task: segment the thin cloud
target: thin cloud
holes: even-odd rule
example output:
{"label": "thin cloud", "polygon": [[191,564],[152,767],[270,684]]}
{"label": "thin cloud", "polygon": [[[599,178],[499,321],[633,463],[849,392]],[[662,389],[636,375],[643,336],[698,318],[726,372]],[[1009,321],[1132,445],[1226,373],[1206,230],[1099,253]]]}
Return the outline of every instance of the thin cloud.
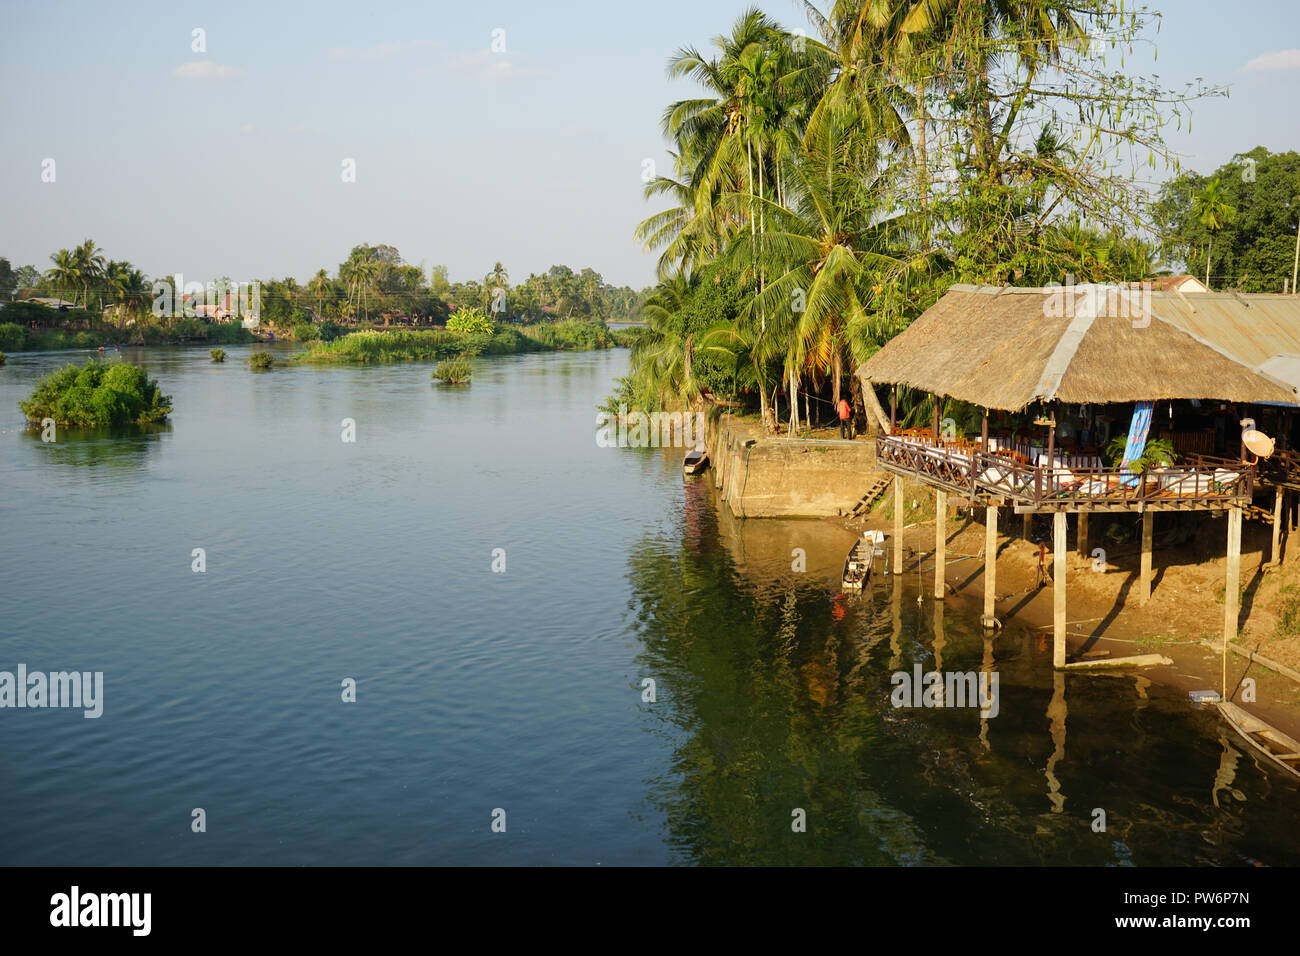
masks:
{"label": "thin cloud", "polygon": [[438,46],[437,41],[423,40],[381,43],[366,47],[338,47],[329,49],[326,54],[330,60],[338,62],[372,62],[390,59],[409,49],[428,49]]}
{"label": "thin cloud", "polygon": [[448,60],[446,66],[448,70],[467,74],[481,81],[492,82],[505,82],[520,78],[550,75],[548,70],[533,68],[522,65],[513,53],[482,50],[472,53],[463,53],[455,55]]}
{"label": "thin cloud", "polygon": [[188,80],[219,80],[237,77],[242,73],[238,68],[220,65],[208,60],[195,60],[178,67],[172,71],[174,76]]}
{"label": "thin cloud", "polygon": [[370,62],[390,59],[401,51],[403,44],[395,42],[377,44],[369,47],[357,48],[350,48],[342,47],[329,49],[327,54],[329,59],[340,62]]}
{"label": "thin cloud", "polygon": [[1300,69],[1300,49],[1289,49],[1264,53],[1256,57],[1247,63],[1243,69],[1249,72],[1270,72]]}

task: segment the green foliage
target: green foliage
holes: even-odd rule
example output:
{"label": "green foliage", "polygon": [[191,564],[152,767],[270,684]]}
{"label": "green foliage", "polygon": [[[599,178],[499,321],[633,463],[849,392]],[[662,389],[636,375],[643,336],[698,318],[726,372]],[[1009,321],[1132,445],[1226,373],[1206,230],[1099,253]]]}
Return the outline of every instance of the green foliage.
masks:
{"label": "green foliage", "polygon": [[330,341],[317,341],[312,343],[308,350],[294,357],[295,361],[318,363],[384,363],[417,360],[437,360],[453,356],[466,349],[466,337],[441,330],[366,330],[348,334]]}
{"label": "green foliage", "polygon": [[270,352],[263,350],[258,350],[251,353],[247,360],[248,365],[254,369],[268,369],[274,366],[275,362],[274,357]]}
{"label": "green foliage", "polygon": [[23,326],[7,322],[0,325],[0,348],[6,349],[10,351],[23,351],[26,337]]}
{"label": "green foliage", "polygon": [[468,356],[460,355],[454,358],[444,360],[438,363],[431,375],[433,379],[449,384],[468,384],[472,374],[472,367]]}
{"label": "green foliage", "polygon": [[294,325],[291,331],[294,339],[301,342],[315,341],[320,339],[321,337],[319,328],[309,322],[301,322]]}
{"label": "green foliage", "polygon": [[[1261,145],[1236,156],[1206,177],[1189,171],[1163,184],[1153,211],[1157,230],[1170,257],[1204,280],[1208,260],[1212,286],[1234,288],[1249,292],[1280,292],[1291,276],[1297,231],[1300,227],[1300,151],[1272,153]],[[1218,185],[1212,198],[1205,195],[1215,181]],[[1222,214],[1224,207],[1235,212]]]}
{"label": "green foliage", "polygon": [[248,330],[244,328],[241,321],[237,320],[222,322],[214,322],[206,325],[207,341],[222,344],[244,344],[256,341],[256,337]]}
{"label": "green foliage", "polygon": [[41,380],[27,400],[20,402],[20,407],[29,422],[38,422],[50,417],[62,425],[81,427],[104,425],[147,424],[163,421],[172,410],[170,397],[162,395],[155,380],[150,380],[142,368],[121,362],[101,363],[92,359],[83,366],[69,364]]}
{"label": "green foliage", "polygon": [[456,310],[448,319],[446,325],[446,330],[453,333],[466,334],[491,335],[495,328],[494,323],[485,315],[476,309],[463,307]]}
{"label": "green foliage", "polygon": [[[1142,455],[1135,461],[1129,464],[1132,471],[1142,471],[1153,468],[1165,467],[1174,463],[1176,456],[1172,441],[1168,439],[1151,438],[1147,441]],[[1104,454],[1111,467],[1116,468],[1120,466],[1127,444],[1127,434],[1120,434],[1113,437],[1104,449]]]}
{"label": "green foliage", "polygon": [[224,362],[226,355],[225,349],[215,348],[210,350],[210,355],[213,362],[219,363]]}
{"label": "green foliage", "polygon": [[1300,594],[1297,590],[1295,585],[1288,585],[1280,589],[1277,599],[1275,634],[1280,639],[1288,639],[1300,637]]}
{"label": "green foliage", "polygon": [[6,365],[5,364],[7,360],[7,355],[2,351],[0,351],[0,366]]}
{"label": "green foliage", "polygon": [[332,320],[326,320],[317,327],[317,338],[322,341],[327,342],[333,341],[344,333],[344,329]]}
{"label": "green foliage", "polygon": [[553,323],[540,323],[522,328],[520,331],[523,336],[549,349],[560,350],[587,350],[612,348],[616,344],[613,336],[602,323],[580,320],[567,320]]}

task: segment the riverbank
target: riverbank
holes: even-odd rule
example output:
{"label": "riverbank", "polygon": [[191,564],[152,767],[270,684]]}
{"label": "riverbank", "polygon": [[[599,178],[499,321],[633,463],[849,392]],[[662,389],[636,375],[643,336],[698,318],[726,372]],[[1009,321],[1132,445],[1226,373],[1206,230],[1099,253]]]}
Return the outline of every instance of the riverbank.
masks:
{"label": "riverbank", "polygon": [[490,334],[453,332],[442,329],[410,330],[366,330],[349,333],[328,342],[319,341],[310,343],[305,351],[293,357],[293,361],[314,364],[361,364],[418,361],[440,361],[460,355],[502,355],[549,351],[585,351],[618,347],[616,335],[598,323],[569,321],[522,327],[497,326]]}
{"label": "riverbank", "polygon": [[[1092,558],[1083,559],[1072,549],[1068,569],[1068,641],[1071,656],[1110,657],[1157,653],[1172,659],[1172,664],[1114,672],[1177,687],[1183,691],[1222,688],[1223,656],[1218,644],[1223,627],[1224,519],[1202,518],[1185,543],[1160,545],[1162,516],[1158,516],[1152,595],[1144,607],[1135,597],[1139,558],[1137,547],[1116,546],[1108,550],[1105,571],[1095,570]],[[1300,560],[1293,558],[1266,572],[1270,529],[1257,522],[1244,523],[1242,557],[1243,596],[1237,647],[1257,653],[1290,668],[1300,667],[1300,636],[1292,632],[1288,610],[1300,582]],[[1016,533],[998,535],[996,616],[1005,625],[1023,626],[1038,634],[1040,651],[1051,656],[1052,586],[1037,587],[1039,545],[1020,536],[1019,520],[1000,524]],[[948,607],[976,621],[982,613],[984,528],[981,509],[952,509],[946,546]],[[1300,683],[1231,652],[1227,667],[1229,689],[1245,676],[1256,679],[1256,701],[1246,707],[1294,736],[1300,734]],[[932,497],[920,484],[904,485],[904,502],[917,504],[904,518],[905,574],[920,575],[932,593],[935,537]],[[828,523],[851,531],[880,530],[893,535],[891,494],[861,520],[829,519]],[[1039,517],[1032,531],[1034,538],[1047,538],[1049,526]],[[1094,516],[1094,534],[1105,534],[1107,525]],[[1132,516],[1115,516],[1114,523],[1133,520]]]}

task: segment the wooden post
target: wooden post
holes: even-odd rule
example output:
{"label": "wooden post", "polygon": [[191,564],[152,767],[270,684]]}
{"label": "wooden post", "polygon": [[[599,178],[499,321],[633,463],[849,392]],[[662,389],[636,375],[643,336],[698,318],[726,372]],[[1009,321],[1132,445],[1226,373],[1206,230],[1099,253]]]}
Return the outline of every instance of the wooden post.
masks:
{"label": "wooden post", "polygon": [[1023,526],[1022,537],[1027,541],[1032,540],[1032,513],[1027,512],[1022,515],[1023,521]]}
{"label": "wooden post", "polygon": [[1280,549],[1281,543],[1280,539],[1281,527],[1283,519],[1284,489],[1279,486],[1275,491],[1275,501],[1273,514],[1270,564],[1275,565],[1280,564]]}
{"label": "wooden post", "polygon": [[1225,612],[1223,636],[1224,665],[1223,696],[1227,697],[1226,680],[1226,656],[1228,643],[1236,637],[1237,633],[1240,599],[1240,574],[1242,509],[1236,505],[1228,510],[1227,552],[1225,594]]}
{"label": "wooden post", "polygon": [[1151,593],[1152,567],[1153,512],[1148,510],[1142,513],[1141,549],[1140,564],[1139,595],[1140,604],[1145,605],[1148,601]]}
{"label": "wooden post", "polygon": [[890,435],[896,434],[897,429],[897,385],[891,386],[890,405]]}
{"label": "wooden post", "polygon": [[942,601],[945,597],[946,520],[947,495],[945,491],[937,490],[935,494],[936,498],[936,537],[934,598]]}
{"label": "wooden post", "polygon": [[1089,531],[1089,513],[1080,511],[1077,516],[1076,549],[1081,560],[1086,563],[1089,557],[1088,541]]}
{"label": "wooden post", "polygon": [[986,507],[985,565],[984,570],[984,603],[982,625],[987,628],[996,627],[995,604],[997,536],[998,508],[995,504]]}
{"label": "wooden post", "polygon": [[[900,576],[903,572],[903,487],[901,475],[894,477],[894,514],[893,573]],[[894,587],[901,586],[897,580]]]}
{"label": "wooden post", "polygon": [[1066,542],[1067,514],[1062,511],[1053,514],[1054,534],[1054,565],[1053,569],[1054,599],[1054,631],[1053,664],[1056,668],[1064,668],[1066,661],[1066,616],[1067,612],[1066,591]]}
{"label": "wooden post", "polygon": [[986,408],[983,413],[981,425],[981,454],[988,454],[988,434],[989,430],[988,411]]}

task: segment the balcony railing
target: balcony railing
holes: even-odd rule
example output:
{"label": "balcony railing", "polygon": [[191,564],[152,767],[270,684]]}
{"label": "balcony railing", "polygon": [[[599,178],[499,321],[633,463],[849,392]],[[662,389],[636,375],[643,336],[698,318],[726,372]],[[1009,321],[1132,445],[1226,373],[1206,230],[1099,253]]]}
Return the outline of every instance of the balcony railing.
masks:
{"label": "balcony railing", "polygon": [[914,475],[919,479],[971,498],[1007,498],[1016,504],[1038,508],[1069,509],[1103,505],[1111,508],[1139,510],[1150,505],[1210,508],[1249,504],[1254,489],[1255,467],[1238,461],[1193,455],[1180,465],[1137,471],[1092,467],[1068,467],[1064,462],[1084,459],[1056,456],[1055,464],[1047,464],[1045,454],[1033,465],[1014,453],[983,452],[968,442],[936,440],[920,436],[877,436],[877,462]]}

